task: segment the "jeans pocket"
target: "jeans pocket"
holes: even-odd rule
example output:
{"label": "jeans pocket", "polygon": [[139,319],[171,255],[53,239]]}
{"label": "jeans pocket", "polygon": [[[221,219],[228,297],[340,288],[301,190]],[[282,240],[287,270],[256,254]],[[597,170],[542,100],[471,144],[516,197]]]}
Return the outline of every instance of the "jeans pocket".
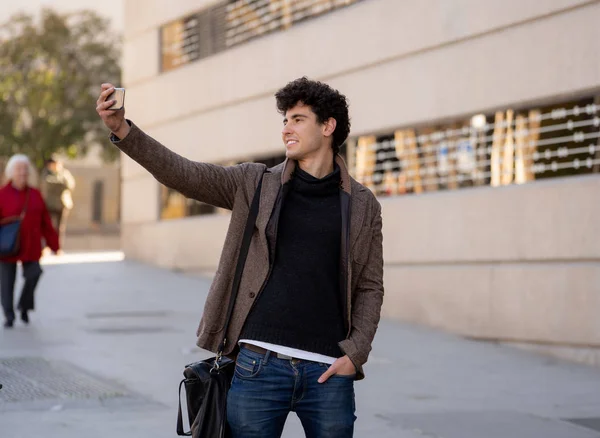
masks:
{"label": "jeans pocket", "polygon": [[355,380],[356,376],[356,373],[354,373],[349,375],[345,375],[335,374],[330,377],[336,378],[348,380]]}
{"label": "jeans pocket", "polygon": [[[329,377],[332,378],[337,378],[354,381],[356,378],[356,373],[352,373],[354,374],[346,375],[335,374]],[[324,373],[330,366],[330,365],[325,363],[318,363],[318,365],[322,368]]]}
{"label": "jeans pocket", "polygon": [[256,377],[260,372],[262,368],[262,359],[258,359],[244,355],[243,353],[240,353],[237,358],[235,368],[235,376],[242,379],[248,379]]}

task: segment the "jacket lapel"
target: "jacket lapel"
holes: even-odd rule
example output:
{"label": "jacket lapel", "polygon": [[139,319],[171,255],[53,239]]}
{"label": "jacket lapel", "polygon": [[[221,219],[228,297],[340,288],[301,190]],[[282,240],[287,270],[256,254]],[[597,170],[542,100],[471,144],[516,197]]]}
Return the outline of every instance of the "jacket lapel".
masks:
{"label": "jacket lapel", "polygon": [[281,183],[281,173],[277,172],[268,172],[264,174],[260,201],[259,214],[257,218],[257,227],[261,235],[265,236],[265,230],[275,204]]}
{"label": "jacket lapel", "polygon": [[368,190],[359,184],[352,181],[352,194],[350,214],[350,254],[354,254],[354,246],[362,228],[366,212],[366,204],[364,200],[364,191]]}

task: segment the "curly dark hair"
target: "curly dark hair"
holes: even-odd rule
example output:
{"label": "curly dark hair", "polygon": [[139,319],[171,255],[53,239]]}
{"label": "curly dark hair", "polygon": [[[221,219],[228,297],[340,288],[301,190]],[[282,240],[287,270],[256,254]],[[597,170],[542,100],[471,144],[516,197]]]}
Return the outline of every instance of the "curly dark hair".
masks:
{"label": "curly dark hair", "polygon": [[346,97],[328,85],[318,81],[310,80],[306,77],[302,77],[291,82],[275,93],[278,111],[283,115],[300,102],[310,107],[315,114],[318,122],[322,124],[330,118],[336,119],[336,127],[333,133],[333,137],[332,146],[334,153],[338,153],[341,147],[348,137],[350,130],[350,121],[348,107],[348,103]]}

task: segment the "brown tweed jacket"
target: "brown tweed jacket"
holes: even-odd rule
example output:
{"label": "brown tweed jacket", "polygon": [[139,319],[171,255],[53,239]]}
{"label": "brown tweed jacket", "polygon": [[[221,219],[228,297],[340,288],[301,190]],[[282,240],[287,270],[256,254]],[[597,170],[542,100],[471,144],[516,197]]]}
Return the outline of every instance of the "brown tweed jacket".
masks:
{"label": "brown tweed jacket", "polygon": [[[255,233],[252,238],[227,338],[226,355],[236,355],[237,342],[244,323],[266,279],[269,269],[268,231],[267,225],[282,185],[289,181],[296,164],[291,159],[270,169],[261,164],[249,163],[227,167],[191,161],[171,151],[132,124],[130,133],[122,140],[112,137],[113,143],[152,174],[158,181],[190,198],[232,211],[231,220],[217,271],[213,280],[197,332],[197,346],[215,353],[222,338],[237,258],[251,201],[261,176],[264,175]],[[373,193],[350,177],[342,158],[338,156],[336,160],[341,169],[343,194],[347,201],[342,203],[342,223],[349,221],[349,232],[345,240],[346,251],[342,251],[342,264],[346,272],[347,338],[339,344],[343,352],[352,360],[358,371],[357,380],[364,377],[362,366],[367,360],[378,324],[383,298],[383,269],[381,208]]]}

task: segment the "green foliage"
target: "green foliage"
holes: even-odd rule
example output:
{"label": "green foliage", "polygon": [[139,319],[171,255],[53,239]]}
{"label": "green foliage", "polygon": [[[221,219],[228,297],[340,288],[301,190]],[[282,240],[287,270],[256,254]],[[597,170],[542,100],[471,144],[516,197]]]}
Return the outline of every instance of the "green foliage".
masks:
{"label": "green foliage", "polygon": [[90,11],[84,11],[64,15],[45,8],[38,19],[29,15],[17,15],[0,27],[0,156],[9,156],[15,153],[26,153],[38,167],[55,152],[62,152],[74,157],[86,153],[90,145],[97,142],[105,147],[104,156],[108,161],[118,157],[115,148],[108,147],[106,139],[107,132],[95,110],[96,100],[103,82],[120,83],[120,58],[119,39],[112,31],[107,20]]}

